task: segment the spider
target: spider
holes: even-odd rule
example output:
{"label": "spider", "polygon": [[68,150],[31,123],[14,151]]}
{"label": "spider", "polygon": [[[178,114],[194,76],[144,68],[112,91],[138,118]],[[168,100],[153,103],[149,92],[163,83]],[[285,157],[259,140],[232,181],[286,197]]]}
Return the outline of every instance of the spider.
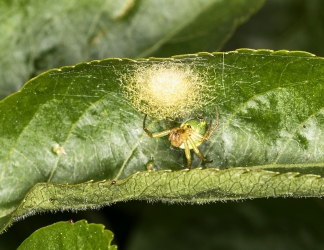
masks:
{"label": "spider", "polygon": [[157,138],[169,135],[169,140],[172,146],[181,148],[185,150],[185,154],[187,161],[187,168],[190,169],[192,160],[190,150],[193,149],[196,154],[206,163],[211,163],[212,161],[206,159],[199,150],[197,147],[205,141],[209,140],[212,135],[215,131],[219,125],[219,117],[218,110],[216,107],[216,122],[215,126],[211,129],[212,122],[211,121],[208,127],[204,118],[200,116],[197,117],[197,119],[190,119],[182,123],[180,126],[169,130],[166,122],[166,130],[161,132],[152,133],[147,129],[145,124],[147,116],[147,114],[145,114],[143,122],[143,130],[152,138]]}

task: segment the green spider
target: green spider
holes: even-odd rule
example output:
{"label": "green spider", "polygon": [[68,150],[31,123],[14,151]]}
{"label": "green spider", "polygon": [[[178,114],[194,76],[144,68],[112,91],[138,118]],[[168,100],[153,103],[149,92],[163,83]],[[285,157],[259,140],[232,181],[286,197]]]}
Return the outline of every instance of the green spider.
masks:
{"label": "green spider", "polygon": [[212,135],[215,131],[219,125],[219,117],[218,110],[216,107],[216,122],[215,126],[211,129],[212,122],[211,121],[208,127],[204,118],[199,116],[197,119],[190,119],[184,122],[178,127],[169,130],[166,123],[166,130],[161,132],[152,133],[147,129],[145,124],[147,116],[147,114],[145,114],[143,122],[143,130],[152,138],[157,138],[169,135],[169,140],[172,146],[181,148],[185,150],[185,154],[187,159],[187,168],[190,169],[192,160],[190,150],[193,149],[196,154],[206,163],[211,163],[212,161],[207,160],[201,153],[197,147],[205,141],[209,140]]}

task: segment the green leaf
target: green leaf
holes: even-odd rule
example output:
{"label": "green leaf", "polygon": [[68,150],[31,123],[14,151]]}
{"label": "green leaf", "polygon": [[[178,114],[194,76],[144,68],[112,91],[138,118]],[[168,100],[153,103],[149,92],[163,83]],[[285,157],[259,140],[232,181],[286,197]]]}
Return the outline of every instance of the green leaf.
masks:
{"label": "green leaf", "polygon": [[[324,180],[322,179],[324,162],[323,137],[323,82],[324,60],[304,52],[238,50],[227,53],[220,53],[177,56],[172,59],[129,60],[110,59],[51,70],[29,81],[21,91],[12,95],[0,103],[0,131],[4,132],[0,140],[1,149],[0,154],[1,180],[0,207],[2,229],[13,221],[36,212],[48,210],[83,209],[100,206],[114,202],[132,199],[203,203],[210,201],[283,196],[322,196]],[[201,110],[207,121],[215,121],[215,105],[219,109],[220,125],[209,141],[202,143],[200,150],[213,163],[203,164],[197,156],[193,155],[193,170],[185,171],[186,161],[183,150],[178,148],[171,148],[167,137],[152,139],[142,130],[143,114],[134,109],[129,100],[125,99],[120,83],[144,67],[160,66],[189,67],[203,77]],[[165,130],[165,122],[148,117],[147,127],[153,132]],[[146,167],[153,157],[155,171],[147,172]],[[200,166],[207,168],[201,171]]]}
{"label": "green leaf", "polygon": [[113,245],[113,246],[110,245],[113,238],[113,233],[108,230],[104,230],[104,226],[99,224],[88,224],[84,219],[75,223],[71,222],[59,222],[49,226],[40,229],[36,231],[19,246],[18,250],[49,249],[99,249],[116,250],[117,246]]}
{"label": "green leaf", "polygon": [[236,27],[244,21],[263,4],[264,0],[251,1],[233,0],[229,3],[228,1],[208,0],[190,1],[184,0],[170,1],[148,0],[120,0],[108,1],[102,0],[90,1],[84,0],[71,2],[62,0],[56,1],[45,0],[41,2],[33,0],[27,1],[22,0],[18,1],[0,1],[0,99],[17,90],[30,78],[52,68],[75,64],[79,62],[110,57],[142,57],[149,56],[158,51],[163,45],[168,46],[168,52],[164,49],[164,54],[169,56],[181,53],[193,53],[206,50],[214,51],[220,48],[232,33]]}

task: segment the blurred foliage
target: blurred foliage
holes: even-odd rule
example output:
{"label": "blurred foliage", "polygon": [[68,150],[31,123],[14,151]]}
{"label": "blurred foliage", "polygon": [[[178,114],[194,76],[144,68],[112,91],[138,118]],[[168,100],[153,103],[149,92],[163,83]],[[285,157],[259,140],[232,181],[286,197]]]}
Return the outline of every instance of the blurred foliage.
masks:
{"label": "blurred foliage", "polygon": [[194,53],[198,51],[216,51],[226,42],[237,26],[249,18],[251,14],[261,7],[264,0],[245,1],[239,0],[224,1],[210,0],[197,0],[193,1],[181,0],[174,1],[170,0],[161,1],[153,0],[96,0],[92,1],[82,0],[75,2],[60,0],[55,1],[46,0],[41,2],[37,0],[0,1],[0,99],[13,92],[19,90],[23,83],[35,76],[47,70],[81,62],[115,57],[128,58],[148,57],[153,55],[170,56],[182,53]]}
{"label": "blurred foliage", "polygon": [[222,49],[222,51],[228,51],[239,48],[261,49],[262,48],[276,50],[282,50],[280,49],[306,51],[312,53],[318,56],[324,56],[324,48],[323,44],[324,38],[324,2],[320,0],[269,0],[262,9],[258,12],[245,24],[239,27],[231,38]]}

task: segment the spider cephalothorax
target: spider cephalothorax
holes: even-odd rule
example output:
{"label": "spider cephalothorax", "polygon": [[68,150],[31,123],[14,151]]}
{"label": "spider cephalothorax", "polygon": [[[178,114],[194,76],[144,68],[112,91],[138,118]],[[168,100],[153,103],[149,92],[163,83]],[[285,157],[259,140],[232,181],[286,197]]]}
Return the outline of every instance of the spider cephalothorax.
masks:
{"label": "spider cephalothorax", "polygon": [[186,129],[179,127],[170,130],[169,140],[172,146],[177,147],[181,147],[182,144],[183,146],[184,141],[188,140],[189,137],[192,133],[192,129]]}
{"label": "spider cephalothorax", "polygon": [[169,134],[169,140],[172,146],[181,148],[185,150],[185,154],[187,159],[187,166],[190,170],[191,164],[191,157],[190,150],[193,149],[196,154],[205,162],[209,163],[212,162],[207,160],[199,151],[198,146],[204,141],[209,140],[211,136],[217,128],[219,124],[218,110],[216,108],[216,122],[215,126],[211,129],[211,121],[208,127],[206,121],[201,116],[196,119],[190,119],[181,124],[180,126],[172,129],[168,129],[162,132],[152,133],[146,128],[145,123],[147,115],[145,115],[143,123],[143,128],[146,133],[152,138],[156,138],[165,136]]}

